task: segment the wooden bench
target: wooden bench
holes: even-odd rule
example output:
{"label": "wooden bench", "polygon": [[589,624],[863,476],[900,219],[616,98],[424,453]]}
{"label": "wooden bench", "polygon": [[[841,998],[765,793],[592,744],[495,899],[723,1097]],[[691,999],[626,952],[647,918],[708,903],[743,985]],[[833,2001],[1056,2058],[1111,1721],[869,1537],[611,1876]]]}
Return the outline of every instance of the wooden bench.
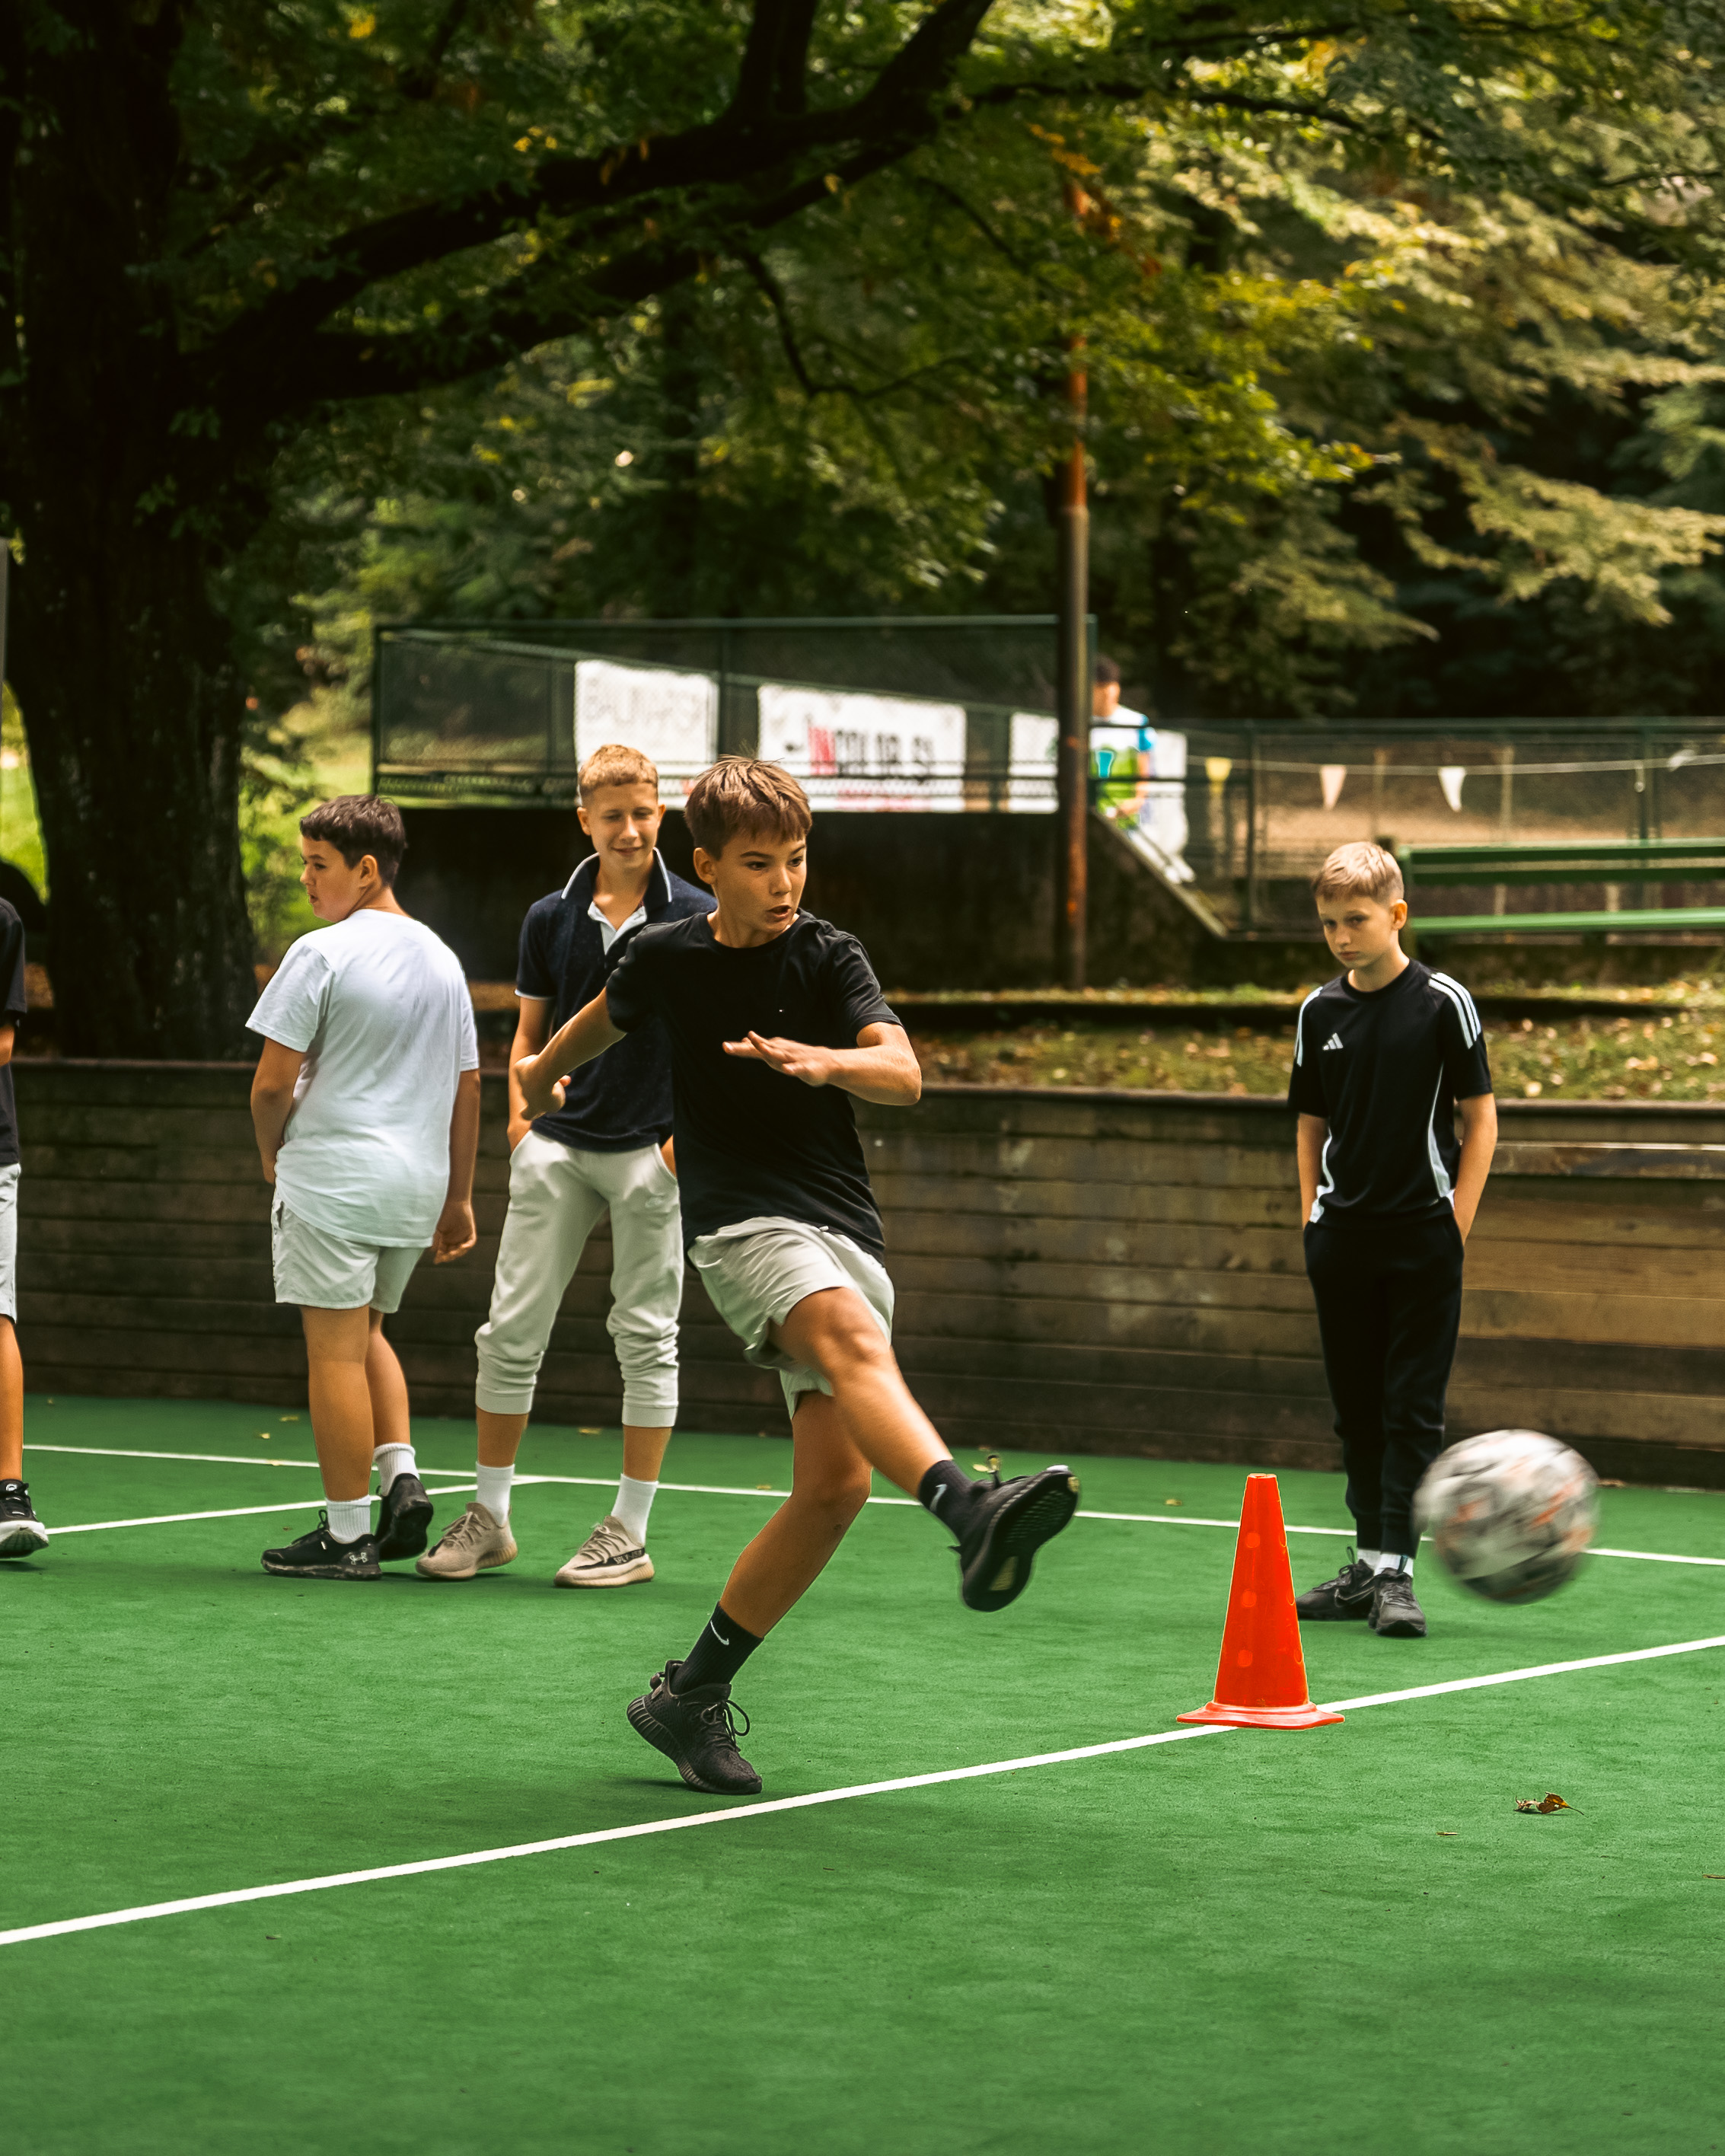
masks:
{"label": "wooden bench", "polygon": [[1725,929],[1725,905],[1695,907],[1568,910],[1561,911],[1431,916],[1415,909],[1415,892],[1420,886],[1635,884],[1725,880],[1725,838],[1410,846],[1397,850],[1416,937],[1561,933],[1599,935],[1626,932]]}

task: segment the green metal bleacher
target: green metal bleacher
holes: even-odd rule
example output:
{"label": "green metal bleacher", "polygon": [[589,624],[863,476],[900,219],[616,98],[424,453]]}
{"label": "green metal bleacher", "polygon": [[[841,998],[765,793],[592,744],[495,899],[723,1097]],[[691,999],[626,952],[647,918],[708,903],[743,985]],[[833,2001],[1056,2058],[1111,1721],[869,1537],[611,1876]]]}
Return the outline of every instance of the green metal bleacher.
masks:
{"label": "green metal bleacher", "polygon": [[1725,881],[1725,838],[1404,846],[1397,850],[1415,935],[1426,937],[1562,933],[1589,935],[1725,928],[1725,904],[1705,906],[1607,908],[1517,913],[1508,911],[1431,916],[1422,911],[1416,895],[1422,886],[1638,885]]}

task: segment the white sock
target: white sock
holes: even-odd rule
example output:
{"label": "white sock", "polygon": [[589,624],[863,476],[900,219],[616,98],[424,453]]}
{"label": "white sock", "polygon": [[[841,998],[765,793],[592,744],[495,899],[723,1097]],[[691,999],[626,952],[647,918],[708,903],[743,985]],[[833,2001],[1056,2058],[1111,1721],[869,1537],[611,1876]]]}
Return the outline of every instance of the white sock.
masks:
{"label": "white sock", "polygon": [[506,1525],[509,1517],[511,1484],[515,1471],[514,1464],[501,1466],[489,1466],[481,1463],[476,1466],[476,1501],[485,1507],[499,1526]]}
{"label": "white sock", "polygon": [[1374,1573],[1384,1563],[1383,1553],[1378,1550],[1359,1548],[1356,1553],[1356,1560],[1368,1564]]}
{"label": "white sock", "polygon": [[1412,1558],[1399,1553],[1380,1553],[1375,1554],[1373,1567],[1374,1573],[1400,1570],[1411,1578],[1414,1561]]}
{"label": "white sock", "polygon": [[624,1475],[620,1477],[618,1495],[613,1511],[635,1543],[644,1546],[649,1512],[659,1486],[657,1480],[649,1481],[636,1480]]}
{"label": "white sock", "polygon": [[373,1455],[373,1464],[377,1471],[380,1492],[387,1492],[398,1476],[405,1473],[418,1475],[417,1462],[413,1445],[407,1443],[391,1443],[375,1448]]}
{"label": "white sock", "polygon": [[353,1543],[371,1530],[371,1502],[368,1496],[349,1501],[326,1500],[326,1511],[330,1532],[336,1541],[344,1543]]}

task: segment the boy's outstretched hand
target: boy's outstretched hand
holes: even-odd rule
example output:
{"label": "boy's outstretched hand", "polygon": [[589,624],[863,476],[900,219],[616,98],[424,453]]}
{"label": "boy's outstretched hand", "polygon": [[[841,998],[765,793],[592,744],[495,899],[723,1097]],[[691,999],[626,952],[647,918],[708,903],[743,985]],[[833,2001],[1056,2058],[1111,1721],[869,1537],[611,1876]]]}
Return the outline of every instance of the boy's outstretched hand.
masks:
{"label": "boy's outstretched hand", "polygon": [[439,1265],[461,1256],[476,1245],[476,1226],[470,1201],[452,1199],[447,1201],[434,1232],[432,1249],[434,1264]]}
{"label": "boy's outstretched hand", "polygon": [[742,1040],[724,1043],[726,1055],[762,1061],[777,1072],[815,1088],[829,1083],[838,1066],[834,1051],[779,1038],[768,1038],[752,1031]]}

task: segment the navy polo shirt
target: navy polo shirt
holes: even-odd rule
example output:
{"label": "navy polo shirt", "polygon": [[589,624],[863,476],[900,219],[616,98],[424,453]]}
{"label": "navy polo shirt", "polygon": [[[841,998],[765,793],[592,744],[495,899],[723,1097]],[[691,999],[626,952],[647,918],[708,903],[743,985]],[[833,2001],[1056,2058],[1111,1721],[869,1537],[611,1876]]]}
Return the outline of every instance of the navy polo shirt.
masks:
{"label": "navy polo shirt", "polygon": [[[577,1149],[601,1152],[624,1152],[664,1142],[673,1126],[670,1045],[656,1019],[569,1076],[563,1108],[536,1119],[533,1130]],[[608,952],[601,925],[591,915],[598,864],[596,854],[580,863],[562,890],[536,901],[526,916],[520,938],[516,993],[552,1004],[550,1030],[553,1032],[606,987]],[[711,913],[713,896],[676,877],[656,854],[645,903],[646,923],[668,922]],[[629,929],[617,941],[626,944],[637,932]]]}

